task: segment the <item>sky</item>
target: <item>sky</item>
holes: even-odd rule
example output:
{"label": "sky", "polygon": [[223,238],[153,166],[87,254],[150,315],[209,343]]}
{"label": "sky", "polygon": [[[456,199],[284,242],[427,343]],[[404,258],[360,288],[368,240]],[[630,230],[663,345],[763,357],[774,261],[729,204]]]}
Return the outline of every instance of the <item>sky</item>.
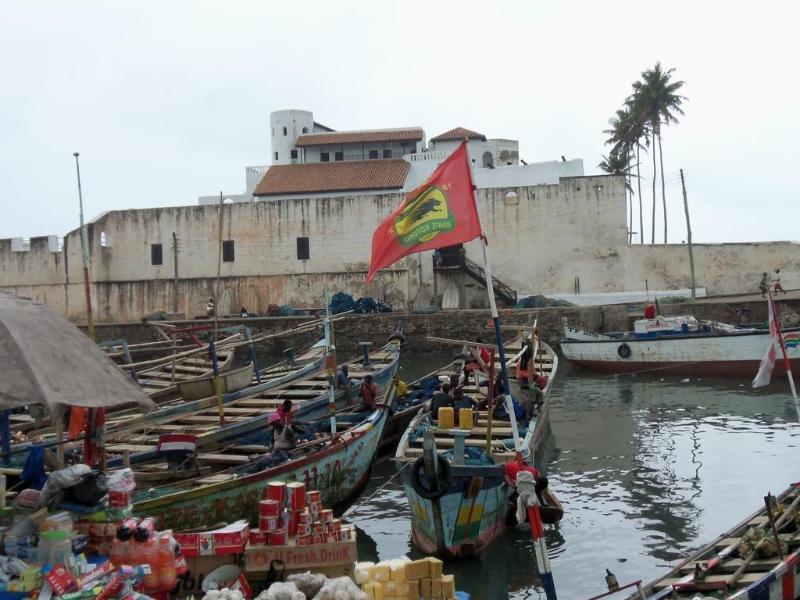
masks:
{"label": "sky", "polygon": [[[422,126],[429,137],[460,125],[494,137],[519,139],[521,158],[529,162],[582,157],[586,175],[598,173],[597,164],[608,151],[603,131],[642,70],[660,61],[685,83],[685,117],[664,131],[663,146],[670,243],[687,239],[679,170],[685,171],[694,242],[796,240],[800,211],[798,79],[796,33],[800,3],[685,2],[471,1],[205,2],[4,0],[0,22],[0,173],[4,190],[0,204],[0,238],[63,234],[78,225],[78,202],[73,152],[79,151],[86,217],[90,219],[108,210],[194,204],[198,196],[244,191],[244,166],[268,163],[270,111],[292,108],[313,111],[315,120],[338,130]],[[651,203],[651,155],[642,155],[642,183],[646,217]],[[656,221],[657,241],[664,239],[661,216]]]}

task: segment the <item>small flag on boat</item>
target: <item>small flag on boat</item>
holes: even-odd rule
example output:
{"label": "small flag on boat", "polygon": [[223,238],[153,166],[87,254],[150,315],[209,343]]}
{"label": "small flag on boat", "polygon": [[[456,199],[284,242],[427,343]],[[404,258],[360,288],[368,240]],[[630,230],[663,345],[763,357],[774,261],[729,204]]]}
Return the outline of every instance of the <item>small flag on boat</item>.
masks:
{"label": "small flag on boat", "polygon": [[780,335],[776,318],[773,300],[770,293],[768,300],[769,347],[761,361],[758,371],[752,383],[753,388],[761,387],[769,385],[776,358],[776,347],[780,347],[781,343]]}
{"label": "small flag on boat", "polygon": [[445,247],[467,242],[480,236],[482,231],[473,193],[473,184],[467,149],[466,140],[438,167],[427,181],[406,196],[405,200],[379,226],[373,234],[370,266],[366,281],[371,281],[378,271],[413,253]]}

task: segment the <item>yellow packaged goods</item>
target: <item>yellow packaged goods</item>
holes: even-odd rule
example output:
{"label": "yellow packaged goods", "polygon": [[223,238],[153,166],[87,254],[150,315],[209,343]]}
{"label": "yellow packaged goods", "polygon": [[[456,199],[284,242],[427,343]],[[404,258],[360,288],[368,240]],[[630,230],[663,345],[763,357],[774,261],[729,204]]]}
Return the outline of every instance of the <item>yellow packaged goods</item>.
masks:
{"label": "yellow packaged goods", "polygon": [[408,590],[408,597],[414,600],[418,600],[420,593],[420,584],[419,580],[407,580]]}
{"label": "yellow packaged goods", "polygon": [[389,561],[390,568],[391,572],[390,576],[392,581],[406,581],[406,565],[409,561],[406,559],[394,559]]}
{"label": "yellow packaged goods", "polygon": [[454,409],[451,407],[441,407],[438,412],[438,426],[441,428],[454,428]]}
{"label": "yellow packaged goods", "polygon": [[411,561],[405,565],[405,572],[407,580],[417,580],[430,577],[430,564],[427,559],[420,559],[422,560]]}
{"label": "yellow packaged goods", "polygon": [[459,410],[459,428],[464,429],[473,429],[473,409],[469,408],[463,408]]}
{"label": "yellow packaged goods", "polygon": [[[410,589],[409,582],[405,581],[399,581],[395,583],[395,593],[398,598],[409,598],[410,594],[409,591]],[[418,600],[415,597],[414,600]]]}
{"label": "yellow packaged goods", "polygon": [[442,597],[448,600],[455,598],[456,593],[454,575],[449,574],[447,575],[443,575],[441,579],[442,591]]}
{"label": "yellow packaged goods", "polygon": [[370,579],[370,568],[375,566],[375,563],[371,562],[356,562],[354,569],[354,574],[355,582],[360,585],[367,583]]}
{"label": "yellow packaged goods", "polygon": [[442,582],[441,578],[436,578],[431,580],[431,597],[436,600],[440,600],[442,595]]}
{"label": "yellow packaged goods", "polygon": [[391,571],[390,566],[386,563],[379,563],[369,568],[369,579],[378,582],[385,582],[390,580]]}
{"label": "yellow packaged goods", "polygon": [[420,580],[420,587],[421,597],[425,600],[432,600],[432,580],[426,577]]}
{"label": "yellow packaged goods", "polygon": [[384,600],[384,595],[383,588],[380,582],[373,581],[364,583],[363,590],[367,595],[370,600]]}
{"label": "yellow packaged goods", "polygon": [[396,582],[389,581],[387,582],[382,582],[383,589],[385,597],[391,597],[396,596]]}
{"label": "yellow packaged goods", "polygon": [[429,557],[425,560],[427,560],[430,566],[430,578],[441,578],[443,573],[442,570],[443,561],[433,557]]}

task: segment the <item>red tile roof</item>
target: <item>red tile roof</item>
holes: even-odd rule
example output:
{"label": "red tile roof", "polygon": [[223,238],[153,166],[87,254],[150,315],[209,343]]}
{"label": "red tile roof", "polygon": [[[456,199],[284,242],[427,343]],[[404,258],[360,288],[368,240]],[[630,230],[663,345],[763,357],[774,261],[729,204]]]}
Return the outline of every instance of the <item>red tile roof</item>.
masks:
{"label": "red tile roof", "polygon": [[301,135],[296,144],[299,147],[334,144],[365,143],[395,141],[417,141],[423,139],[424,133],[421,128],[404,128],[400,129],[372,130],[332,132]]}
{"label": "red tile roof", "polygon": [[466,138],[471,139],[477,139],[482,141],[486,141],[485,135],[462,127],[457,127],[434,137],[430,141],[432,142]]}
{"label": "red tile roof", "polygon": [[379,160],[347,161],[283,165],[276,165],[269,168],[254,192],[254,196],[263,196],[308,193],[339,192],[370,190],[395,189],[403,187],[409,170],[409,163],[401,159],[377,159]]}

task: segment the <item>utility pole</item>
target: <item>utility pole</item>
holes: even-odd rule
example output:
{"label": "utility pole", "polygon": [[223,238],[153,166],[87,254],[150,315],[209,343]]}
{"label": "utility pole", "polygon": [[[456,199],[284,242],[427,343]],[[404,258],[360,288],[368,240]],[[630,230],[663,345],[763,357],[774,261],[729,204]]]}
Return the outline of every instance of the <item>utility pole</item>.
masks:
{"label": "utility pole", "polygon": [[174,277],[173,286],[173,302],[172,307],[173,313],[178,313],[178,292],[179,279],[178,272],[178,252],[179,254],[178,241],[176,232],[172,232],[173,246]]}
{"label": "utility pole", "polygon": [[694,300],[696,296],[696,288],[695,269],[693,255],[692,236],[688,203],[683,170],[680,169],[684,205],[687,229],[687,240],[690,266],[691,288],[691,296]]}
{"label": "utility pole", "polygon": [[89,254],[86,228],[84,220],[81,181],[79,165],[79,153],[74,151],[73,155],[75,159],[79,200],[80,234],[84,278],[85,298],[87,318],[87,334],[94,342],[95,336],[92,310],[91,299],[91,286],[89,268]]}

